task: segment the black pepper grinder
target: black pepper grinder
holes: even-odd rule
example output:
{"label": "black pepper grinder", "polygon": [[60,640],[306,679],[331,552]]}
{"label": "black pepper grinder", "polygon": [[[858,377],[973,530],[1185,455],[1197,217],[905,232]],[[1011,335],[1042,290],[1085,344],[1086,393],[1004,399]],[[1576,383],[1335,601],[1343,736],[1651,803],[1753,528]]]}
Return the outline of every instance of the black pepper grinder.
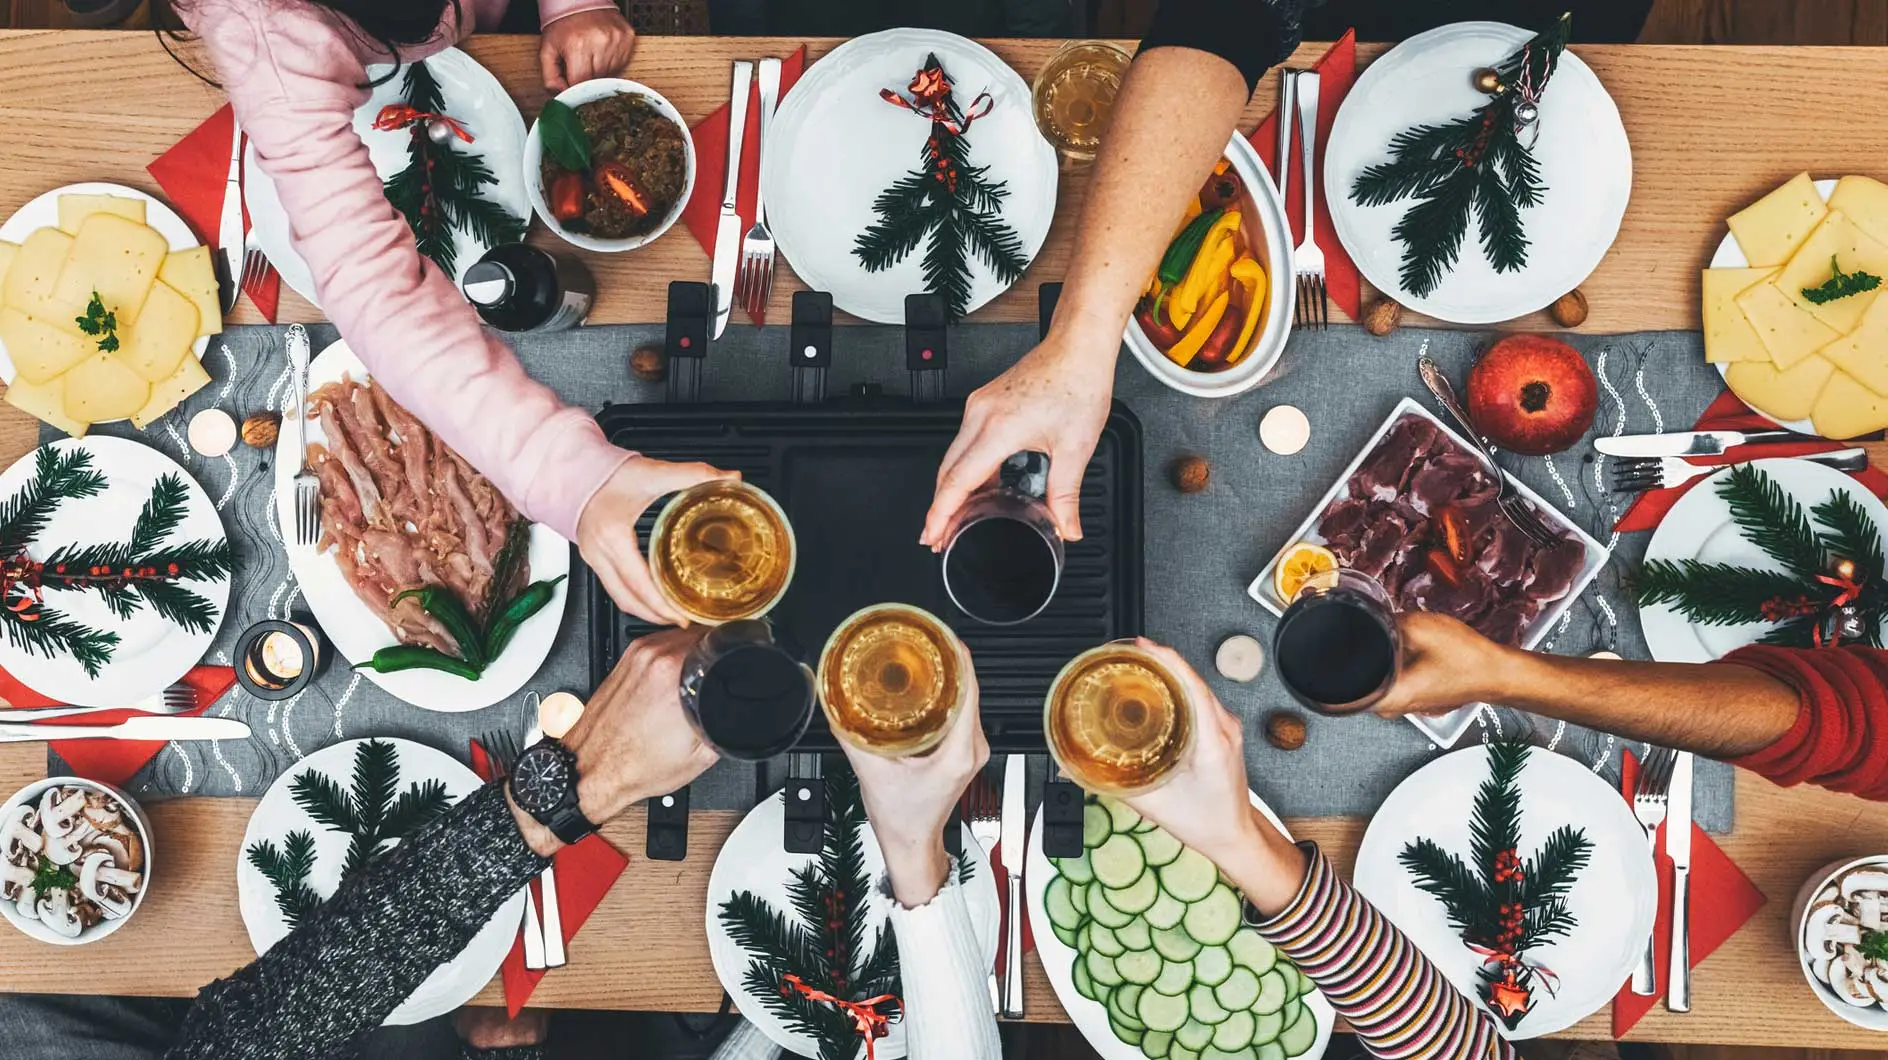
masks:
{"label": "black pepper grinder", "polygon": [[495,246],[467,270],[462,281],[462,290],[485,323],[500,330],[514,333],[559,331],[581,325],[595,300],[595,280],[580,261],[521,243]]}

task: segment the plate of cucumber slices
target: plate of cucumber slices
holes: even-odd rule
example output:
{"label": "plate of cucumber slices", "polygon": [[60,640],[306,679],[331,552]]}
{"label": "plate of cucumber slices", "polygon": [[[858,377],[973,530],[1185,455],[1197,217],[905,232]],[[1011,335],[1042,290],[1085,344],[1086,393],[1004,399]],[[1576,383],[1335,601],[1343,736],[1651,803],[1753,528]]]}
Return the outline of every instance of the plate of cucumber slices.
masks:
{"label": "plate of cucumber slices", "polygon": [[[1209,860],[1118,800],[1090,795],[1084,814],[1084,855],[1050,862],[1042,853],[1040,814],[1030,837],[1026,866],[1028,906],[1040,959],[1064,1009],[1104,1060],[1318,1060],[1327,1046],[1335,1016],[1333,1008],[1298,969],[1243,920],[1244,901]],[[1252,803],[1283,833],[1285,825],[1253,794]]]}

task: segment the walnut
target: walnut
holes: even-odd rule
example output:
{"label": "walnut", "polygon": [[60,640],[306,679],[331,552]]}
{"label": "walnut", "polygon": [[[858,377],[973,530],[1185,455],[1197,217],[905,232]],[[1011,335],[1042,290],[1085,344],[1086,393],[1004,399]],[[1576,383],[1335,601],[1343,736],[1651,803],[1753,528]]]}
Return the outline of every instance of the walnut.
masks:
{"label": "walnut", "polygon": [[1190,494],[1201,492],[1207,488],[1210,477],[1210,468],[1204,457],[1197,455],[1186,455],[1175,460],[1170,471],[1173,484],[1180,492]]}
{"label": "walnut", "polygon": [[252,447],[260,449],[275,446],[279,434],[280,416],[271,412],[261,412],[252,415],[245,419],[241,427],[241,437],[244,443]]}
{"label": "walnut", "polygon": [[1366,331],[1375,336],[1381,337],[1387,335],[1399,326],[1402,309],[1400,304],[1389,298],[1380,298],[1365,309],[1361,323]]}
{"label": "walnut", "polygon": [[640,347],[634,351],[630,358],[630,371],[636,379],[647,382],[661,382],[665,379],[667,364],[666,353],[662,346],[652,344]]}
{"label": "walnut", "polygon": [[1551,306],[1549,311],[1552,318],[1559,326],[1567,328],[1577,328],[1587,320],[1589,313],[1588,302],[1582,291],[1576,288],[1557,299]]}
{"label": "walnut", "polygon": [[1301,748],[1305,742],[1307,731],[1305,719],[1294,712],[1280,710],[1268,715],[1265,722],[1265,731],[1268,741],[1279,750],[1292,751]]}

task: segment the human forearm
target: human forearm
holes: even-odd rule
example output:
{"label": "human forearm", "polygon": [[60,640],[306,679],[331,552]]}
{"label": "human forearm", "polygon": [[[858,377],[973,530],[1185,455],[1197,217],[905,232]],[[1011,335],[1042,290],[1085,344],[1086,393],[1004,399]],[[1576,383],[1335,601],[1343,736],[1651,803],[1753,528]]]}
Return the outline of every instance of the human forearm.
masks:
{"label": "human forearm", "polygon": [[922,907],[908,909],[902,901],[895,902],[890,919],[900,951],[900,974],[910,1060],[1001,1060],[1002,1050],[989,995],[990,958],[982,949],[960,886],[953,878]]}

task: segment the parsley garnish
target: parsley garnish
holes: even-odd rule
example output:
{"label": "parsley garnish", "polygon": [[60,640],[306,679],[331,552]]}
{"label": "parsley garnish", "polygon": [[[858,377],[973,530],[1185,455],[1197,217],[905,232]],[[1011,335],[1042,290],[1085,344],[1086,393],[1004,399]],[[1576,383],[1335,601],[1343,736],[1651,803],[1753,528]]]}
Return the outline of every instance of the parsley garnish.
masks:
{"label": "parsley garnish", "polygon": [[1864,957],[1871,960],[1888,960],[1888,931],[1870,931],[1864,930],[1862,934],[1859,950]]}
{"label": "parsley garnish", "polygon": [[98,337],[97,348],[106,353],[116,352],[120,347],[115,313],[106,309],[98,292],[94,291],[84,316],[75,318],[80,329],[87,335]]}
{"label": "parsley garnish", "polygon": [[56,865],[42,855],[39,860],[34,879],[31,886],[36,893],[43,896],[49,891],[66,890],[77,886],[78,878],[69,867]]}
{"label": "parsley garnish", "polygon": [[1846,274],[1838,265],[1836,258],[1832,255],[1831,263],[1833,276],[1818,287],[1802,289],[1802,296],[1811,303],[1819,305],[1876,289],[1881,285],[1881,277],[1860,270]]}

